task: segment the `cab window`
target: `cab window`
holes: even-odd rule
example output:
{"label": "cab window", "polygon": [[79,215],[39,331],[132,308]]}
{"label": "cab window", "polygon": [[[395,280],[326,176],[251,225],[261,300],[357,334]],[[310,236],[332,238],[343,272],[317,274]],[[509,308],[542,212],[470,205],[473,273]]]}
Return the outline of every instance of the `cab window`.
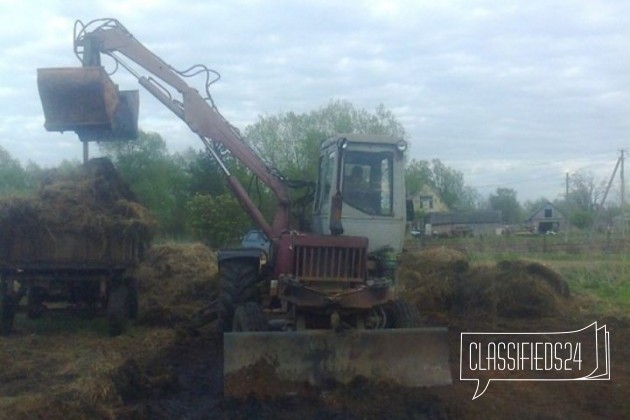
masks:
{"label": "cab window", "polygon": [[392,152],[382,152],[378,153],[357,151],[349,151],[344,154],[343,175],[343,184],[342,191],[344,202],[360,211],[371,215],[392,216],[393,187],[392,189],[393,177],[392,172],[393,156]]}

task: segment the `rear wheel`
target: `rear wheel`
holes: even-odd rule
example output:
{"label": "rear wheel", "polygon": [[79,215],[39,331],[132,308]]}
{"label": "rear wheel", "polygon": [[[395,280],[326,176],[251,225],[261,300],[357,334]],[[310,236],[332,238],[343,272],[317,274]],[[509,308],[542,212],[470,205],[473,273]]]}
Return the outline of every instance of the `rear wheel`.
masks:
{"label": "rear wheel", "polygon": [[237,306],[233,316],[232,330],[236,332],[257,331],[268,331],[268,325],[260,305],[254,302],[250,302]]}
{"label": "rear wheel", "polygon": [[388,318],[388,326],[391,328],[416,328],[421,326],[421,317],[416,307],[404,299],[398,299],[389,304],[386,310]]}
{"label": "rear wheel", "polygon": [[250,261],[242,260],[235,260],[222,263],[220,269],[221,303],[220,317],[223,330],[228,331],[232,328],[235,311],[238,306],[250,302],[259,303],[260,295],[257,285],[258,277],[258,271],[257,266]]}

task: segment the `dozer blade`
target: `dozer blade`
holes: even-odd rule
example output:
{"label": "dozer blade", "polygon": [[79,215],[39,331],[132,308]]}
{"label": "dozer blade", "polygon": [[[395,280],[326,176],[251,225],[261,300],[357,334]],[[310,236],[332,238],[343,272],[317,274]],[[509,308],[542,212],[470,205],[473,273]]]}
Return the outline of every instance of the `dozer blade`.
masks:
{"label": "dozer blade", "polygon": [[138,90],[126,91],[119,91],[102,67],[77,67],[75,68],[46,68],[38,69],[38,87],[45,118],[45,128],[49,131],[76,131],[81,141],[98,141],[129,140],[137,137],[139,106]]}
{"label": "dozer blade", "polygon": [[240,370],[259,363],[266,363],[274,367],[278,379],[322,385],[331,380],[347,383],[360,376],[376,381],[384,380],[410,387],[421,387],[452,384],[449,362],[448,332],[446,328],[422,328],[418,329],[356,330],[339,333],[319,330],[299,332],[249,332],[224,334],[224,375],[226,380]]}

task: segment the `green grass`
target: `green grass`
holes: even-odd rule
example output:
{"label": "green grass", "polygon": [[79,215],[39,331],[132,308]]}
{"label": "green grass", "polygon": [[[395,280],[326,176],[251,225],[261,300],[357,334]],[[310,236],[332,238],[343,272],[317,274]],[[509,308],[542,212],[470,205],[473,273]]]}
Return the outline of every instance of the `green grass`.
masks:
{"label": "green grass", "polygon": [[624,258],[617,256],[617,258],[611,257],[604,259],[591,259],[584,257],[580,260],[560,262],[556,261],[549,264],[565,278],[574,292],[579,293],[589,293],[603,300],[612,307],[630,314],[630,262]]}

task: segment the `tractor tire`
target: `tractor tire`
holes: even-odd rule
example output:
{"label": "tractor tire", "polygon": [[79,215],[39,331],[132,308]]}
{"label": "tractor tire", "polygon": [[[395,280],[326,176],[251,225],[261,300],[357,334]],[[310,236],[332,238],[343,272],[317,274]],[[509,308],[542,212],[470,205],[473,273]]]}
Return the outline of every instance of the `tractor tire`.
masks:
{"label": "tractor tire", "polygon": [[129,305],[129,291],[125,284],[121,282],[113,282],[108,298],[107,309],[107,318],[109,335],[113,337],[117,336],[123,333],[125,329],[130,310]]}
{"label": "tractor tire", "polygon": [[233,316],[232,332],[241,332],[268,331],[269,329],[268,325],[261,308],[259,304],[254,302],[250,302],[237,306]]}
{"label": "tractor tire", "polygon": [[421,326],[422,322],[421,317],[416,307],[404,299],[398,299],[389,304],[386,310],[388,318],[388,324],[390,328],[417,328]]}
{"label": "tractor tire", "polygon": [[15,317],[16,307],[17,306],[13,296],[6,294],[2,294],[0,297],[0,335],[8,335],[12,333],[13,327]]}
{"label": "tractor tire", "polygon": [[238,260],[224,262],[220,268],[220,281],[221,293],[220,298],[221,306],[219,316],[221,323],[221,327],[223,331],[230,331],[232,327],[235,310],[238,306],[250,302],[259,302],[260,296],[257,283],[258,281],[258,269],[255,265],[248,261]]}

